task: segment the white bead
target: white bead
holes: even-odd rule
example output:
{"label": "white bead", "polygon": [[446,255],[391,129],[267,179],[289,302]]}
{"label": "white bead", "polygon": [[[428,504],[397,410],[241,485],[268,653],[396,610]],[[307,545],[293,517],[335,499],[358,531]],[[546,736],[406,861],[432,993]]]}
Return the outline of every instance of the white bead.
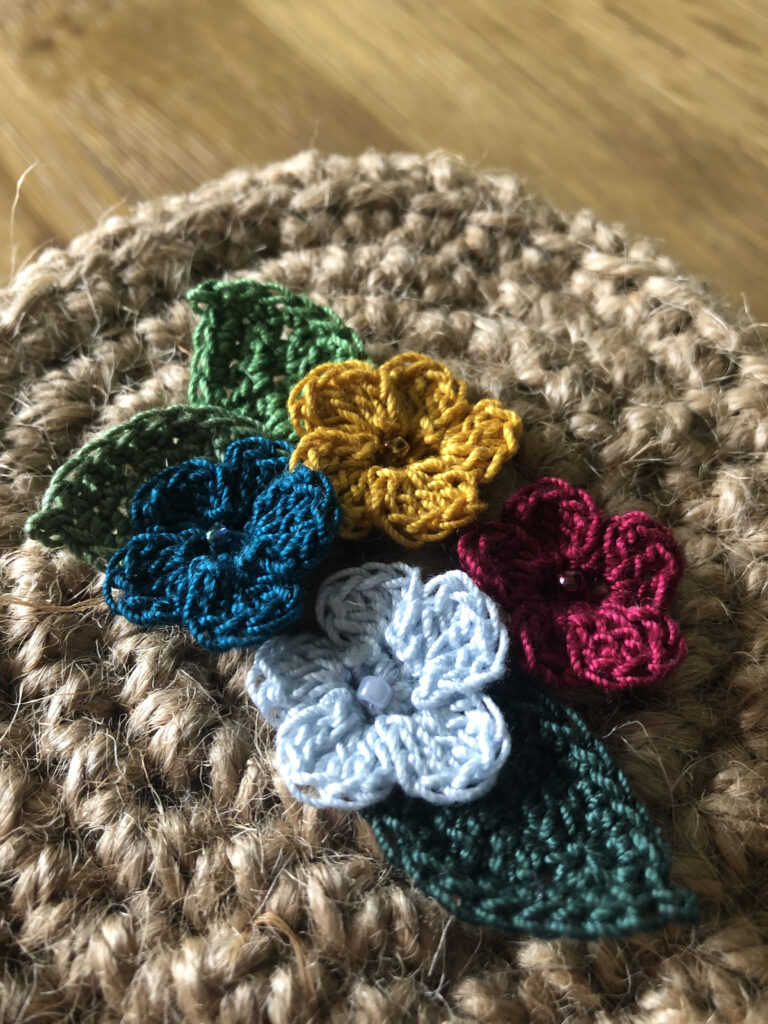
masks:
{"label": "white bead", "polygon": [[379,676],[371,675],[363,677],[356,692],[357,700],[378,712],[384,712],[392,701],[393,690],[389,683]]}

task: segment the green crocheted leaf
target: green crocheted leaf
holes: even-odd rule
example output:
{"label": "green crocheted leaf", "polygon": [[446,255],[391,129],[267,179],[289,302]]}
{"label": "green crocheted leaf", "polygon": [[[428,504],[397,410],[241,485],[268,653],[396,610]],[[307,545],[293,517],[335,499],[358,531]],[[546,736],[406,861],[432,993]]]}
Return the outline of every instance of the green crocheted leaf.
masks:
{"label": "green crocheted leaf", "polygon": [[361,340],[332,310],[317,305],[304,296],[292,293],[280,285],[246,279],[228,282],[208,281],[191,290],[187,296],[195,311],[203,313],[194,337],[189,394],[190,404],[215,404],[259,419],[274,438],[295,439],[286,404],[291,390],[316,364],[367,358]]}
{"label": "green crocheted leaf", "polygon": [[463,921],[504,931],[524,931],[538,936],[588,938],[623,935],[659,928],[671,921],[694,921],[698,911],[694,894],[669,884],[670,854],[647,811],[636,801],[623,774],[614,765],[605,747],[588,732],[578,714],[540,694],[535,684],[507,681],[504,694],[494,694],[508,721],[513,751],[491,794],[465,805],[437,806],[400,794],[364,813],[386,857],[411,876],[415,884]]}
{"label": "green crocheted leaf", "polygon": [[266,434],[258,421],[214,407],[195,407],[177,405],[140,413],[87,444],[56,471],[44,496],[40,510],[31,516],[25,527],[28,536],[50,547],[66,547],[94,568],[101,568],[130,535],[130,500],[140,485],[167,466],[195,457],[222,458],[228,443],[241,438]]}

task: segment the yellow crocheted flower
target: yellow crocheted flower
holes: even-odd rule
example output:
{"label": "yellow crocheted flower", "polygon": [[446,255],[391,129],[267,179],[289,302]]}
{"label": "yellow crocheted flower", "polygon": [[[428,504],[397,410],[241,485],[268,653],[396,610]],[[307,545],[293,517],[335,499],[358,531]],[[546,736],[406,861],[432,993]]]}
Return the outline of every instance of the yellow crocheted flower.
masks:
{"label": "yellow crocheted flower", "polygon": [[359,540],[377,526],[403,545],[414,547],[440,540],[474,521],[486,507],[479,497],[478,486],[493,479],[503,463],[517,451],[522,425],[519,417],[496,400],[484,399],[473,405],[467,401],[465,383],[454,378],[447,366],[420,353],[399,354],[378,368],[357,360],[317,365],[292,389],[287,406],[299,440],[291,460],[291,467],[300,462],[329,476],[343,512],[341,536]]}

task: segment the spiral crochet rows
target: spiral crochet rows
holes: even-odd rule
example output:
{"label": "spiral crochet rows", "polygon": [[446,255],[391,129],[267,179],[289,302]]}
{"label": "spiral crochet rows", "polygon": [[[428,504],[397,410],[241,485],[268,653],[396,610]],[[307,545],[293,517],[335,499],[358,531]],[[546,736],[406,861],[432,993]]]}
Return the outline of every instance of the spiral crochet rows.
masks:
{"label": "spiral crochet rows", "polygon": [[[97,1022],[256,1021],[290,1024],[326,1019],[377,1024],[393,1020],[560,1024],[565,1019],[651,1024],[760,1021],[766,1006],[768,843],[764,827],[768,695],[763,664],[768,614],[765,450],[768,367],[762,331],[749,321],[739,325],[652,247],[583,213],[569,219],[526,193],[512,177],[479,175],[444,157],[321,158],[311,154],[261,171],[239,172],[194,194],[150,205],[36,261],[0,297],[0,534],[4,613],[1,655],[0,858],[4,969],[1,1012],[7,1019]],[[620,694],[609,704],[577,701],[671,844],[674,881],[700,894],[703,918],[697,928],[588,944],[515,937],[465,928],[388,866],[355,816],[295,806],[269,759],[269,744],[243,688],[251,657],[205,652],[181,631],[142,632],[98,606],[53,613],[50,609],[99,595],[99,576],[72,557],[24,539],[22,529],[56,470],[77,448],[138,412],[186,401],[195,316],[183,297],[189,286],[228,274],[258,277],[328,302],[380,365],[397,352],[420,351],[448,363],[474,399],[498,399],[526,422],[525,439],[488,494],[492,519],[508,493],[545,474],[587,488],[609,517],[638,509],[671,526],[687,560],[674,608],[689,643],[688,660],[647,702]],[[364,557],[385,555],[367,539]]]}

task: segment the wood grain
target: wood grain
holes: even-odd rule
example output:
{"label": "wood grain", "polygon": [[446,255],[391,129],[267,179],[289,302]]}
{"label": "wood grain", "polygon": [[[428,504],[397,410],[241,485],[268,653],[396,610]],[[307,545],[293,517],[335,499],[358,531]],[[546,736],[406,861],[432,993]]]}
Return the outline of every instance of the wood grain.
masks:
{"label": "wood grain", "polygon": [[0,280],[42,244],[60,244],[94,224],[103,213],[161,193],[184,191],[238,164],[275,161],[308,146],[354,154],[368,147],[422,151],[441,148],[460,153],[479,167],[518,171],[536,191],[571,211],[583,206],[659,239],[687,270],[702,275],[736,308],[746,303],[754,316],[768,319],[768,296],[763,286],[768,260],[768,9],[760,0],[685,0],[663,5],[656,0],[419,0],[162,0],[0,0],[4,28],[0,59]]}

